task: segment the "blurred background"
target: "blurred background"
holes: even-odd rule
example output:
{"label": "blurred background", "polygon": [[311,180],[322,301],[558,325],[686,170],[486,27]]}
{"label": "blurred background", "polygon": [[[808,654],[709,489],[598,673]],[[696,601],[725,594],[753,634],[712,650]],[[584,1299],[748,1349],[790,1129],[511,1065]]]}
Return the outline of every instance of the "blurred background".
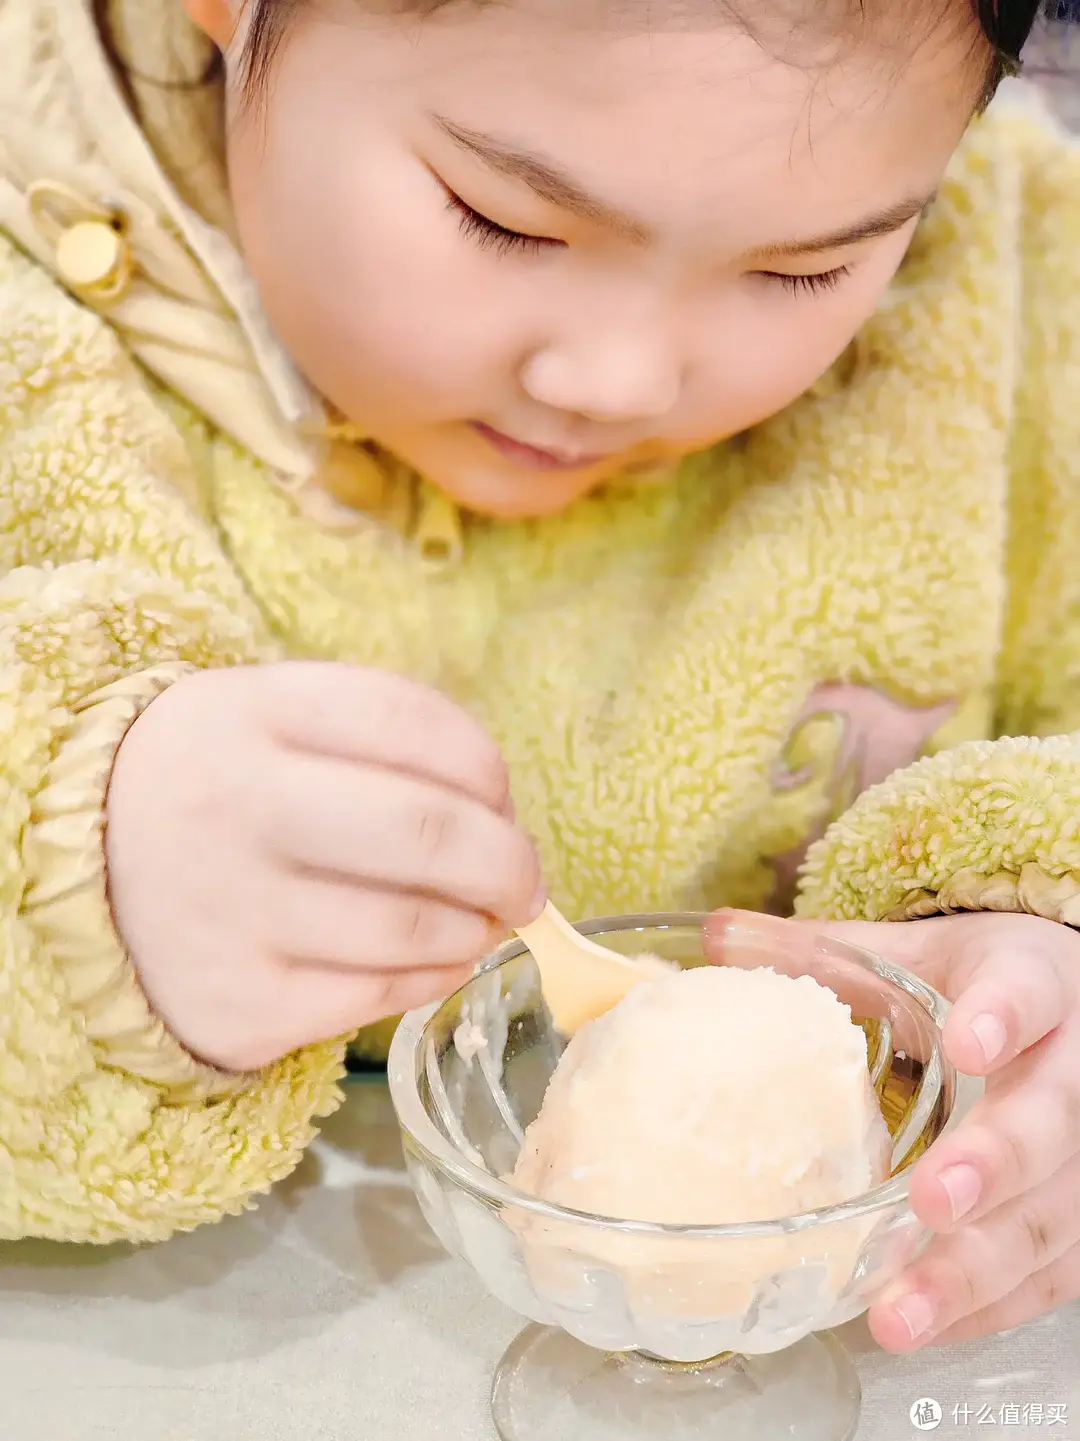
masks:
{"label": "blurred background", "polygon": [[1048,6],[1048,18],[1039,24],[1025,54],[1025,74],[1034,79],[1044,88],[1054,108],[1073,129],[1080,131],[1080,0],[1057,0]]}

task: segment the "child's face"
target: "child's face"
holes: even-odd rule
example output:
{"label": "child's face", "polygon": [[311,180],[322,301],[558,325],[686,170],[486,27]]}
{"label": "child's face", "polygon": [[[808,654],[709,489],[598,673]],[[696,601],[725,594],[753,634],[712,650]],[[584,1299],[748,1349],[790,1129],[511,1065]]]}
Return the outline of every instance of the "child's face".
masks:
{"label": "child's face", "polygon": [[[795,400],[832,364],[879,301],[966,125],[981,82],[971,29],[945,26],[907,58],[841,45],[835,66],[815,69],[804,47],[785,64],[735,28],[712,22],[652,30],[603,22],[612,5],[535,0],[485,6],[453,5],[429,18],[376,16],[355,0],[311,0],[291,26],[267,94],[247,113],[233,95],[228,154],[238,233],[272,325],[312,384],[373,437],[469,509],[507,517],[553,513],[627,466],[647,466],[740,432]],[[188,0],[206,19],[223,0]],[[867,238],[828,244],[829,239],[866,226]],[[533,241],[491,231],[479,216]]]}

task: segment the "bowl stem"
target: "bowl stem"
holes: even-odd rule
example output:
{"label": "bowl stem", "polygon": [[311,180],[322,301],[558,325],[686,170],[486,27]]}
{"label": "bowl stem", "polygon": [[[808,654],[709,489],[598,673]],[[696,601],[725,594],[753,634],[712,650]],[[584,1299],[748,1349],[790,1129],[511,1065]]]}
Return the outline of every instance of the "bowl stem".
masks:
{"label": "bowl stem", "polygon": [[727,1353],[700,1363],[673,1363],[640,1351],[607,1353],[590,1348],[559,1329],[531,1325],[515,1339],[497,1367],[492,1390],[492,1415],[500,1441],[699,1441],[703,1437],[722,1436],[725,1441],[755,1441],[782,1436],[793,1441],[852,1441],[859,1420],[860,1386],[853,1362],[832,1334],[811,1335],[780,1352],[750,1357]]}

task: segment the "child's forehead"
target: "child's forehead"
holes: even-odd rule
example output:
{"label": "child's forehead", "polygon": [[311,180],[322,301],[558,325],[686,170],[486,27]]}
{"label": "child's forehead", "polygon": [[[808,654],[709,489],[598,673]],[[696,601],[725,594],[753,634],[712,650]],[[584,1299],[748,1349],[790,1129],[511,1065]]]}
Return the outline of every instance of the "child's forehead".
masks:
{"label": "child's forehead", "polygon": [[757,206],[771,219],[782,197],[811,230],[835,223],[836,206],[871,209],[933,191],[972,111],[979,84],[972,70],[970,36],[923,46],[900,71],[870,50],[854,51],[827,67],[804,67],[780,59],[735,25],[674,26],[651,33],[552,21],[550,10],[531,2],[476,11],[473,21],[420,29],[414,52],[417,97],[427,109],[474,133],[543,157],[650,223],[657,219],[715,224],[719,210],[739,205],[752,229]]}
{"label": "child's forehead", "polygon": [[[869,24],[845,40],[823,29],[817,42],[811,33],[769,39],[768,16],[792,7],[779,0],[750,28],[729,18],[725,0],[680,0],[670,5],[638,0],[507,0],[503,3],[452,5],[432,15],[406,17],[396,31],[413,73],[447,95],[467,90],[507,109],[508,93],[527,98],[555,124],[562,115],[600,126],[606,116],[636,114],[661,122],[658,131],[687,135],[687,121],[708,138],[787,131],[815,143],[845,118],[861,126],[934,110],[969,119],[985,82],[985,47],[975,46],[972,26],[875,30]],[[645,14],[655,17],[655,24],[632,23]]]}
{"label": "child's forehead", "polygon": [[904,73],[917,51],[950,48],[965,64],[977,95],[986,83],[990,55],[973,0],[359,0],[361,9],[387,19],[387,2],[394,22],[416,42],[450,46],[455,41],[465,45],[502,36],[580,57],[620,42],[640,42],[649,48],[665,37],[690,36],[693,49],[708,36],[727,44],[743,39],[764,57],[813,74],[857,58],[896,78]]}

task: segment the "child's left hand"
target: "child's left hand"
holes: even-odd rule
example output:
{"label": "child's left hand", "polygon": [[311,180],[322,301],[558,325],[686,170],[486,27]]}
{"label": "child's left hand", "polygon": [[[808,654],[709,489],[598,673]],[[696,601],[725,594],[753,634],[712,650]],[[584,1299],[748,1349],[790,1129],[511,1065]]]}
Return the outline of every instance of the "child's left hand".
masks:
{"label": "child's left hand", "polygon": [[946,1053],[960,1072],[986,1078],[986,1093],[955,1131],[932,1146],[913,1172],[911,1198],[919,1219],[939,1233],[867,1318],[876,1340],[889,1351],[911,1351],[929,1343],[958,1342],[1012,1328],[1080,1296],[1080,934],[1059,924],[1023,915],[981,913],[907,923],[818,923],[812,929],[858,943],[918,974],[954,1003],[943,1034]]}

